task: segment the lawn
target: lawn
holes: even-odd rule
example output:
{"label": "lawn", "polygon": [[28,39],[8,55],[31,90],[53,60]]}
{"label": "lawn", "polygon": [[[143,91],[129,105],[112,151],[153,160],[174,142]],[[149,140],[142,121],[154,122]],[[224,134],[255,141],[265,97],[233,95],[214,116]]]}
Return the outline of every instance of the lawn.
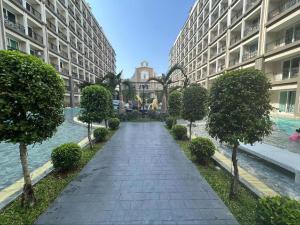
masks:
{"label": "lawn", "polygon": [[[239,189],[239,195],[238,199],[234,200],[229,200],[229,192],[231,181],[231,175],[226,171],[222,169],[217,169],[214,163],[210,163],[210,165],[206,167],[194,162],[198,169],[201,174],[206,180],[218,195],[229,209],[241,225],[256,225],[255,216],[256,218],[256,207],[258,202],[258,198],[251,193],[250,191],[241,185]],[[188,145],[189,141],[177,141],[183,151],[189,159],[192,159],[191,155],[188,149]]]}
{"label": "lawn", "polygon": [[[8,206],[0,212],[0,225],[32,225],[36,220],[49,206],[57,197],[61,192],[78,174],[82,169],[104,145],[106,142],[95,144],[94,149],[89,149],[89,147],[84,148],[82,152],[82,157],[80,165],[77,169],[64,174],[61,174],[54,172],[51,173],[43,179],[38,182],[34,187],[35,195],[37,199],[37,204],[33,208],[25,209],[21,208],[20,197],[18,198]],[[114,132],[111,130],[107,139],[110,139]]]}

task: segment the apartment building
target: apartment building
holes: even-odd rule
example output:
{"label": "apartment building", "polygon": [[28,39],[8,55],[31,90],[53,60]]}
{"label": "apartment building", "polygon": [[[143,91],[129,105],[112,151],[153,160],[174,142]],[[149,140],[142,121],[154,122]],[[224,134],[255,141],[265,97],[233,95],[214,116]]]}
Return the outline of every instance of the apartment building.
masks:
{"label": "apartment building", "polygon": [[[191,81],[198,83],[209,89],[215,78],[227,71],[243,68],[255,68],[264,71],[266,75],[272,82],[271,97],[272,105],[276,108],[275,112],[283,115],[294,116],[300,116],[300,7],[300,0],[197,0],[191,10],[189,16],[177,37],[175,42],[170,51],[170,66],[179,63],[184,66]],[[181,73],[174,73],[172,79],[177,82],[172,85],[182,85],[183,79]]]}
{"label": "apartment building", "polygon": [[40,58],[46,62],[53,65],[64,80],[66,89],[65,102],[65,106],[75,106],[79,104],[80,98],[80,94],[79,83],[86,82],[94,83],[108,72],[115,72],[115,52],[105,35],[102,29],[91,12],[89,5],[83,0],[0,0],[0,21],[0,49],[18,50],[25,53],[34,55]]}

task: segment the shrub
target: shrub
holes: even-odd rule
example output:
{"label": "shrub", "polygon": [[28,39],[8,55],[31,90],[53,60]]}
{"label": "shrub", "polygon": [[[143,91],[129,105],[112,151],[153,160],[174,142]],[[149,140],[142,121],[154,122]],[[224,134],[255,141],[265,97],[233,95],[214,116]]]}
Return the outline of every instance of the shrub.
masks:
{"label": "shrub", "polygon": [[120,124],[120,120],[117,118],[111,118],[108,123],[109,128],[113,130],[114,130],[118,129]]}
{"label": "shrub", "polygon": [[133,112],[129,112],[128,111],[127,116],[128,121],[137,120],[143,115],[138,111],[136,110],[131,111]]}
{"label": "shrub", "polygon": [[288,197],[276,196],[277,197],[272,197],[262,198],[259,202],[257,209],[257,214],[256,218],[257,222],[258,225],[295,225],[300,223],[300,202],[296,201],[297,200],[292,200]]}
{"label": "shrub", "polygon": [[169,117],[165,119],[167,120],[165,122],[168,129],[172,129],[173,126],[176,125],[177,122],[175,118]]}
{"label": "shrub", "polygon": [[76,167],[79,165],[81,157],[81,148],[75,143],[66,143],[54,149],[51,155],[51,159],[53,163],[54,168],[58,170],[65,171]]}
{"label": "shrub", "polygon": [[173,125],[172,131],[174,136],[176,140],[183,140],[187,138],[187,128],[185,126],[181,125],[175,125],[174,127]]}
{"label": "shrub", "polygon": [[100,142],[105,141],[107,136],[109,132],[108,129],[102,127],[100,128],[95,129],[93,133],[94,135],[95,140],[96,142]]}
{"label": "shrub", "polygon": [[213,156],[215,151],[215,147],[213,143],[210,139],[201,137],[197,137],[191,141],[189,145],[189,149],[191,152],[192,156],[196,158],[196,160],[202,163],[207,164],[212,156]]}

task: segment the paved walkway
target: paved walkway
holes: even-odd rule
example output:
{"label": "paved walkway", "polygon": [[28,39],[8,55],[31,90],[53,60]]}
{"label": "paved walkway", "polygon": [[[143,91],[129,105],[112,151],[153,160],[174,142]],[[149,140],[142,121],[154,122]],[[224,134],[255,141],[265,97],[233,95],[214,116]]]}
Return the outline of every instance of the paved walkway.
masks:
{"label": "paved walkway", "polygon": [[36,225],[140,225],[172,225],[176,224],[185,225],[234,225],[238,224],[229,211],[202,177],[191,162],[185,157],[176,143],[160,123],[123,123],[121,128],[105,146],[103,151],[97,153],[93,160],[86,166],[78,177],[72,182],[68,186],[43,215],[37,220]]}

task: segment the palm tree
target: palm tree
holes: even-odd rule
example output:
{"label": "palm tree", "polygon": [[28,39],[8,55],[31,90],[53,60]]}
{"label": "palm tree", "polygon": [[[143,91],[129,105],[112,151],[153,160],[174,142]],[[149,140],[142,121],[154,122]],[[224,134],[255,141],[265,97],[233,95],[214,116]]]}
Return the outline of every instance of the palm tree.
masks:
{"label": "palm tree", "polygon": [[120,102],[119,103],[119,113],[122,113],[124,110],[123,98],[122,87],[122,70],[120,73],[116,74],[115,74],[111,72],[108,73],[102,78],[101,83],[107,87],[111,92],[114,96],[116,93],[116,88],[119,87],[119,91],[117,93]]}
{"label": "palm tree", "polygon": [[[162,74],[162,76],[160,77],[153,77],[148,79],[148,83],[150,81],[155,81],[161,84],[163,88],[162,107],[161,111],[163,114],[167,113],[168,109],[167,110],[168,94],[169,85],[175,82],[176,81],[172,81],[171,76],[176,70],[180,70],[184,76],[186,81],[188,81],[188,79],[184,71],[184,68],[178,64],[173,65],[166,74]],[[187,84],[188,86],[188,82],[183,82]]]}

